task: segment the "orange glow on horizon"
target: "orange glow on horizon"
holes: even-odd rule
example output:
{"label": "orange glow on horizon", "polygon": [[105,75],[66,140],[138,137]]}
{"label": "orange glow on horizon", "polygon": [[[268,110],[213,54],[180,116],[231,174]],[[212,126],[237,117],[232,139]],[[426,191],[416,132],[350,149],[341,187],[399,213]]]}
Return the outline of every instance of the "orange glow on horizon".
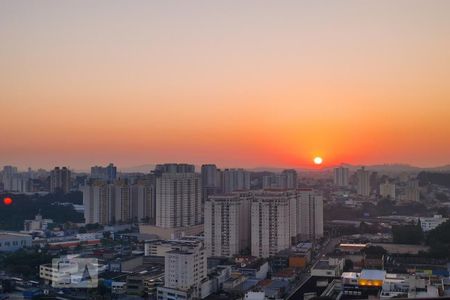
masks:
{"label": "orange glow on horizon", "polygon": [[[450,83],[450,41],[448,37],[450,1],[388,1],[329,3],[327,7],[315,2],[292,1],[284,4],[251,0],[234,3],[224,1],[180,2],[175,5],[161,1],[147,1],[134,5],[124,2],[113,6],[107,1],[95,1],[73,5],[60,1],[31,4],[21,1],[12,1],[0,9],[0,35],[2,39],[0,50],[0,136],[4,142],[0,148],[0,165],[16,165],[22,169],[63,165],[85,170],[93,165],[113,162],[121,168],[165,162],[215,163],[221,167],[283,167],[322,169],[343,163],[366,164],[402,163],[426,167],[450,164]],[[320,167],[311,159],[317,156],[326,160]]]}

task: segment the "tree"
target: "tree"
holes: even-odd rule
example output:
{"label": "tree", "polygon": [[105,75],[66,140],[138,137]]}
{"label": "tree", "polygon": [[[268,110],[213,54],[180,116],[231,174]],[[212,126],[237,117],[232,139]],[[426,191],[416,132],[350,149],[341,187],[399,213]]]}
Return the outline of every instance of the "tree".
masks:
{"label": "tree", "polygon": [[423,232],[419,223],[415,225],[402,225],[394,226],[392,227],[392,231],[394,243],[405,244],[421,244],[424,238]]}
{"label": "tree", "polygon": [[449,215],[449,209],[446,207],[441,207],[437,210],[437,214],[440,215],[442,215],[444,217],[448,217]]}
{"label": "tree", "polygon": [[430,247],[430,254],[437,258],[450,258],[450,220],[431,230],[428,234],[426,242]]}

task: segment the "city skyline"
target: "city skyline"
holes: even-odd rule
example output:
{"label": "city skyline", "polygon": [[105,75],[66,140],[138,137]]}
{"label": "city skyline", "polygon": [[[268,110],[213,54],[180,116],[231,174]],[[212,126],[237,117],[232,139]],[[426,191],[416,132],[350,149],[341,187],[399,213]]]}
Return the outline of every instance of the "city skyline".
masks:
{"label": "city skyline", "polygon": [[0,105],[4,113],[0,119],[0,134],[4,142],[0,148],[0,165],[8,164],[32,168],[66,165],[76,169],[88,169],[91,165],[113,162],[120,166],[138,166],[149,162],[186,161],[196,164],[211,162],[228,167],[309,167],[315,155],[323,157],[325,167],[343,162],[356,165],[399,163],[428,167],[449,165],[450,139],[449,115],[450,42],[448,38],[450,1],[404,1],[344,2],[325,2],[288,1],[282,3],[249,1],[244,3],[235,1],[216,3],[201,1],[195,3],[94,1],[89,3],[50,1],[7,1],[0,3]]}

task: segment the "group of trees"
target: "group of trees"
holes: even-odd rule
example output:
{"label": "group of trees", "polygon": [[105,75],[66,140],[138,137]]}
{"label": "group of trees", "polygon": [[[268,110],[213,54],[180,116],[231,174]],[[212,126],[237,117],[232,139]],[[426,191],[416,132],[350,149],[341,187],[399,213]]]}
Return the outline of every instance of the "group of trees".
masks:
{"label": "group of trees", "polygon": [[421,186],[423,186],[429,184],[434,184],[443,186],[448,187],[450,188],[450,173],[434,172],[428,172],[424,171],[419,173],[417,177]]}
{"label": "group of trees", "polygon": [[393,226],[392,229],[393,239],[394,243],[403,244],[420,244],[423,242],[424,238],[424,234],[420,225],[420,223],[416,224],[406,225],[401,225]]}
{"label": "group of trees", "polygon": [[24,220],[30,219],[34,219],[35,215],[39,212],[46,218],[53,219],[54,222],[59,223],[72,222],[76,223],[83,222],[83,215],[73,209],[73,207],[69,205],[58,205],[58,203],[66,202],[75,203],[82,202],[82,194],[79,192],[75,192],[64,195],[65,194],[49,194],[44,196],[34,195],[0,195],[1,198],[8,196],[13,199],[13,203],[7,206],[3,206],[0,210],[0,230],[23,230]]}
{"label": "group of trees", "polygon": [[429,231],[425,235],[421,228],[420,223],[416,224],[409,225],[393,226],[392,230],[394,243],[405,244],[422,244],[424,243],[430,247],[429,252],[423,254],[435,258],[450,258],[450,220]]}
{"label": "group of trees", "polygon": [[6,271],[7,273],[27,279],[37,279],[39,276],[39,265],[44,264],[51,263],[53,257],[45,252],[39,252],[32,249],[24,249],[11,253],[5,253],[0,256],[0,269]]}
{"label": "group of trees", "polygon": [[440,258],[450,258],[450,220],[449,220],[428,233],[426,237],[426,244],[430,246],[430,250],[429,253],[431,257]]}

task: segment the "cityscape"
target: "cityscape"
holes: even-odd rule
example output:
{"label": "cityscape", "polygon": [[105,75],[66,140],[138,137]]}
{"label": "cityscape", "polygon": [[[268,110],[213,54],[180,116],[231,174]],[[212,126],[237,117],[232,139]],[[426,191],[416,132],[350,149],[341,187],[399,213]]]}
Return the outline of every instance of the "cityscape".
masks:
{"label": "cityscape", "polygon": [[450,299],[450,0],[277,0],[195,0],[90,0],[0,0],[0,300],[267,300]]}
{"label": "cityscape", "polygon": [[[146,173],[124,173],[111,163],[105,166],[92,166],[89,172],[77,172],[66,167],[21,171],[13,166],[3,166],[1,192],[4,197],[1,220],[0,249],[2,253],[2,285],[4,291],[29,297],[55,297],[59,299],[126,299],[131,298],[164,299],[309,299],[313,298],[342,299],[377,297],[382,298],[429,298],[446,296],[449,289],[449,242],[450,174],[430,169],[405,171],[405,166],[359,166],[343,165],[332,167],[319,166],[316,170],[299,172],[294,169],[275,171],[253,171],[242,168],[219,168],[214,164],[195,165],[183,163],[158,164]],[[95,259],[96,281],[80,296],[80,286],[76,286],[72,277],[61,281],[68,272],[57,268],[62,260]]]}

